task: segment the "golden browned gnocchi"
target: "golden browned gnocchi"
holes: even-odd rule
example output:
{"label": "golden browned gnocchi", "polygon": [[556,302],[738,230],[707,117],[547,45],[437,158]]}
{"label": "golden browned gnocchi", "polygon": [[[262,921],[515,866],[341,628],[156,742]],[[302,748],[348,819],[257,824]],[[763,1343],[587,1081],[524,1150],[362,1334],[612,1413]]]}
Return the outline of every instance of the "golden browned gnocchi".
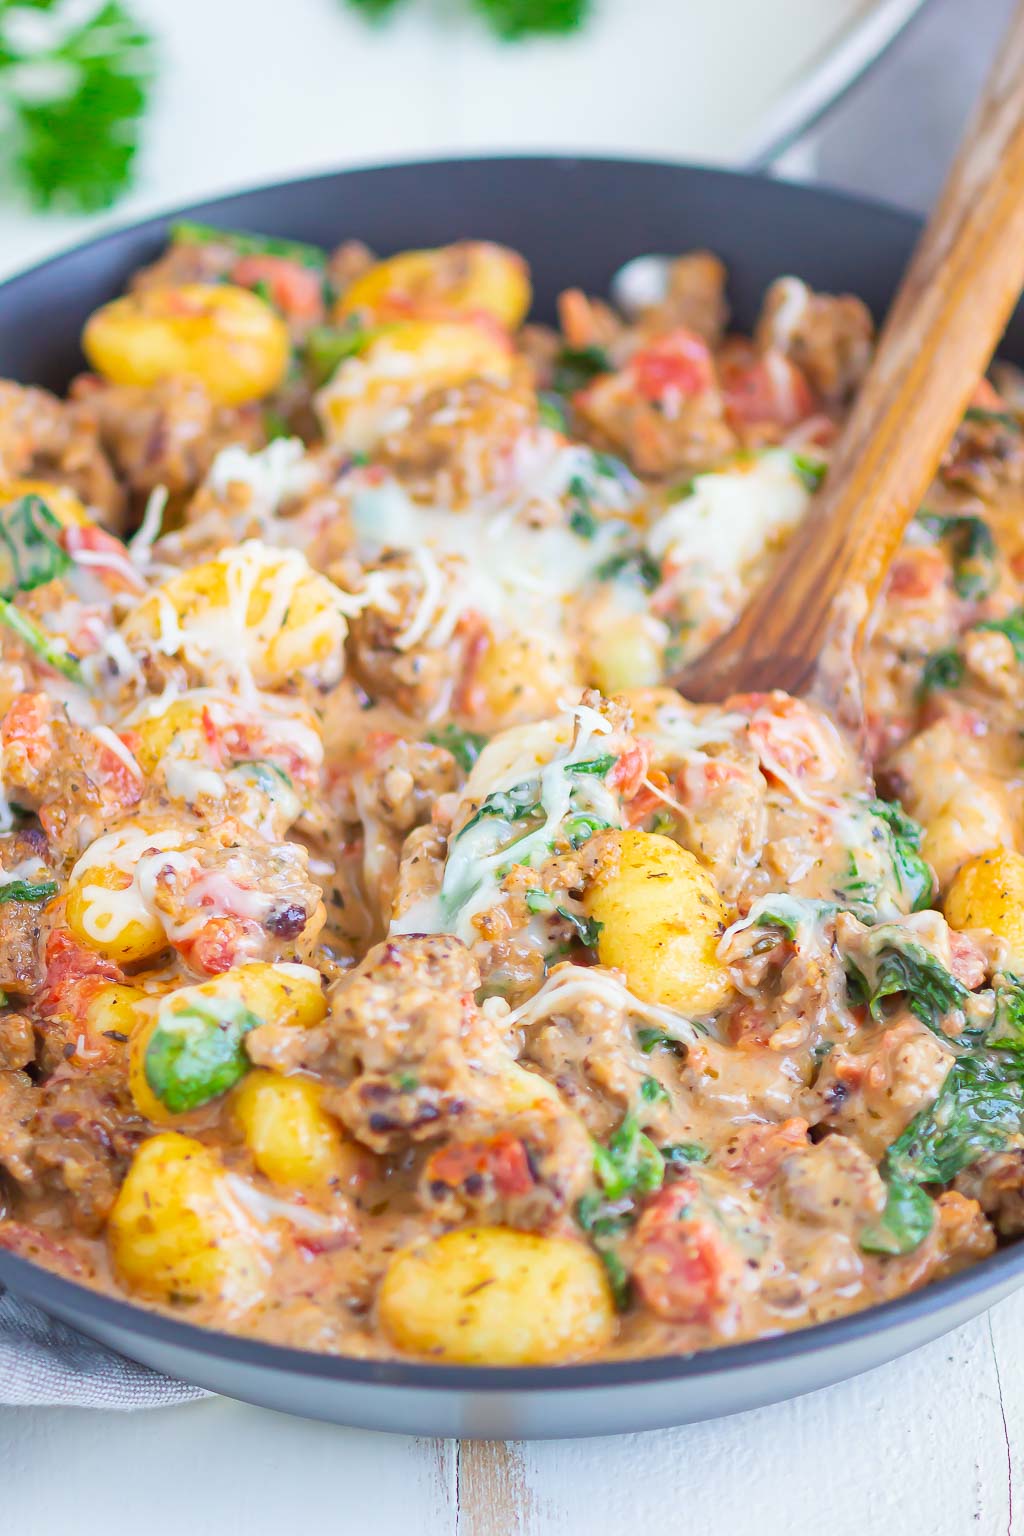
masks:
{"label": "golden browned gnocchi", "polygon": [[382,328],[359,354],[342,361],[328,384],[317,394],[316,406],[327,438],[354,453],[367,452],[410,404],[433,391],[459,386],[477,378],[508,382],[514,358],[507,340],[485,327],[470,322],[409,320]]}
{"label": "golden browned gnocchi", "polygon": [[483,1226],[455,1232],[395,1255],[382,1282],[379,1303],[382,1324],[400,1348],[438,1360],[462,1364],[539,1365],[585,1358],[608,1344],[614,1329],[614,1314],[608,1284],[599,1261],[582,1243]]}
{"label": "golden browned gnocchi", "polygon": [[416,318],[491,318],[512,330],[522,323],[530,306],[531,290],[527,268],[520,255],[506,248],[485,242],[467,241],[437,250],[408,251],[375,264],[344,290],[335,311],[341,320],[354,315],[364,320],[395,321]]}
{"label": "golden browned gnocchi", "polygon": [[288,365],[289,341],[285,324],[259,296],[237,286],[196,284],[150,289],[114,300],[90,316],[81,343],[91,366],[112,384],[148,386],[166,379],[194,376],[201,380],[214,400],[225,405],[237,405],[269,396],[281,383]]}
{"label": "golden browned gnocchi", "polygon": [[728,972],[717,957],[718,942],[728,921],[727,911],[708,874],[693,854],[663,835],[628,830],[613,837],[613,856],[586,890],[585,905],[589,916],[601,925],[597,951],[603,964],[622,970],[631,989],[645,1001],[677,1008],[684,1014],[705,1014],[722,1005],[732,988]]}
{"label": "golden browned gnocchi", "polygon": [[110,1253],[115,1269],[129,1289],[156,1299],[194,1302],[217,1297],[232,1316],[244,1311],[258,1300],[270,1265],[270,1254],[261,1244],[256,1227],[233,1194],[225,1171],[215,1153],[194,1139],[171,1131],[148,1139],[135,1156],[109,1220]]}
{"label": "golden browned gnocchi", "polygon": [[1013,971],[1024,971],[1024,858],[1013,849],[991,849],[970,859],[959,868],[943,900],[943,910],[951,926],[957,930],[987,929],[1005,944],[1007,962]]}

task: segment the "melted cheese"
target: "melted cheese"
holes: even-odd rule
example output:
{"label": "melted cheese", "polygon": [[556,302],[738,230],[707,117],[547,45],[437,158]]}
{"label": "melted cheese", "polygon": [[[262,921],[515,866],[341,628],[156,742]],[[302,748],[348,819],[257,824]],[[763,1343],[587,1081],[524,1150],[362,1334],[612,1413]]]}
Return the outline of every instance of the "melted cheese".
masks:
{"label": "melted cheese", "polygon": [[556,1013],[570,1009],[577,1004],[597,1000],[623,1010],[630,1016],[643,1019],[663,1030],[672,1039],[692,1044],[699,1038],[698,1031],[691,1021],[675,1011],[664,1006],[648,1003],[635,996],[615,974],[597,967],[582,967],[570,964],[563,964],[555,967],[537,992],[503,1019],[503,1029],[528,1027]]}
{"label": "melted cheese", "polygon": [[670,508],[648,531],[647,546],[652,556],[669,564],[675,572],[703,589],[700,594],[706,605],[729,613],[743,598],[745,578],[770,553],[781,546],[804,517],[811,497],[786,450],[770,450],[751,461],[720,472],[695,476],[691,493]]}

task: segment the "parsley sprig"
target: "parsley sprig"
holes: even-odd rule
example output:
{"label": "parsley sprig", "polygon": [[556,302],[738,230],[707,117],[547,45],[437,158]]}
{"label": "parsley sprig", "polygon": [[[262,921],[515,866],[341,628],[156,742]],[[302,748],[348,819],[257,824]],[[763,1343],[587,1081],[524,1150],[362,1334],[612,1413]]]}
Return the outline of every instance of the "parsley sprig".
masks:
{"label": "parsley sprig", "polygon": [[[591,0],[469,0],[471,8],[502,39],[513,41],[532,36],[567,34],[577,30],[583,23],[590,9]],[[373,21],[383,20],[397,10],[404,0],[348,0],[349,4]]]}
{"label": "parsley sprig", "polygon": [[0,141],[8,170],[37,206],[87,213],[109,207],[130,183],[153,76],[154,60],[152,38],[120,0],[103,0],[87,15],[66,0],[0,0],[0,114],[7,120]]}

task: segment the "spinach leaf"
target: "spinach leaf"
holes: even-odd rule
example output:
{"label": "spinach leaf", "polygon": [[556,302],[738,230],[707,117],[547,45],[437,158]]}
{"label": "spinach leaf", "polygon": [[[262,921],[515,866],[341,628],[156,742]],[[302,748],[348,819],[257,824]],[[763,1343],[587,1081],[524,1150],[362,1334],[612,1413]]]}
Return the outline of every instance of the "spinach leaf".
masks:
{"label": "spinach leaf", "polygon": [[328,382],[341,362],[364,351],[380,332],[353,325],[338,327],[322,325],[313,327],[308,334],[304,344],[303,355],[306,367],[313,384],[318,387]]}
{"label": "spinach leaf", "polygon": [[683,1142],[664,1146],[660,1149],[667,1168],[683,1168],[695,1163],[705,1163],[709,1158],[710,1154],[707,1149],[697,1143],[691,1142]]}
{"label": "spinach leaf", "polygon": [[573,926],[581,943],[590,948],[595,947],[604,925],[598,919],[588,918],[562,905],[557,905],[552,895],[540,889],[528,889],[524,894],[524,900],[529,911],[539,914],[554,914],[562,918]]}
{"label": "spinach leaf", "polygon": [[462,729],[451,721],[440,730],[427,733],[425,740],[434,745],[442,747],[449,751],[466,773],[470,772],[489,738],[484,734]]}
{"label": "spinach leaf", "polygon": [[605,1268],[616,1309],[621,1312],[628,1308],[631,1298],[631,1282],[628,1270],[615,1249],[599,1246],[596,1251]]}
{"label": "spinach leaf", "polygon": [[565,770],[566,774],[571,776],[582,775],[592,775],[604,778],[618,760],[616,754],[605,754],[595,758],[567,764]]}
{"label": "spinach leaf", "polygon": [[596,537],[600,526],[599,520],[594,513],[589,489],[583,478],[577,475],[572,478],[569,484],[570,512],[569,525],[572,532],[582,539],[590,541]]}
{"label": "spinach leaf", "polygon": [[664,1160],[657,1148],[641,1129],[635,1114],[631,1110],[608,1141],[607,1147],[594,1143],[594,1170],[596,1178],[607,1200],[614,1201],[630,1196],[649,1193],[660,1188],[664,1177]]}
{"label": "spinach leaf", "polygon": [[984,621],[975,626],[976,630],[1002,633],[1010,640],[1018,663],[1024,664],[1024,609],[1017,609],[1002,620]]}
{"label": "spinach leaf", "polygon": [[1008,1075],[1001,1052],[983,1049],[966,1053],[954,1062],[933,1105],[917,1115],[888,1150],[887,1165],[898,1178],[930,1183],[948,1183],[956,1174],[989,1152],[1002,1150],[1021,1128],[1024,1111],[1024,1088],[1019,1071]]}
{"label": "spinach leaf", "polygon": [[525,781],[505,791],[495,791],[488,795],[477,810],[460,829],[452,841],[457,841],[483,820],[489,818],[503,819],[512,823],[532,817],[541,813],[542,807],[538,797],[538,786],[536,781]]}
{"label": "spinach leaf", "polygon": [[207,245],[211,244],[228,246],[238,255],[265,255],[292,261],[316,271],[324,271],[328,254],[321,247],[297,241],[243,231],[227,229],[187,220],[173,222],[170,229],[171,240],[176,243]]}
{"label": "spinach leaf", "polygon": [[643,1079],[640,1091],[641,1099],[648,1104],[671,1102],[671,1097],[668,1091],[656,1077],[648,1076]]}
{"label": "spinach leaf", "polygon": [[980,424],[999,425],[1019,434],[1022,429],[1020,420],[1011,412],[991,410],[980,407],[969,407],[965,412],[964,421]]}
{"label": "spinach leaf", "polygon": [[907,1253],[929,1233],[934,1214],[920,1184],[948,1184],[959,1172],[988,1154],[1000,1151],[1015,1142],[1024,1128],[1024,987],[1016,977],[1008,977],[996,988],[994,1020],[981,1043],[958,1053],[933,1104],[918,1114],[887,1150],[883,1171],[888,1185],[887,1205],[880,1224],[861,1235],[861,1246],[870,1252]]}
{"label": "spinach leaf", "polygon": [[965,664],[963,659],[954,648],[946,648],[932,654],[925,663],[918,689],[918,694],[920,698],[931,692],[959,687],[963,682],[965,674]]}
{"label": "spinach leaf", "polygon": [[660,584],[662,577],[660,565],[645,550],[633,549],[616,553],[600,564],[595,571],[595,578],[602,581],[623,579],[638,584],[647,592],[654,591]]}
{"label": "spinach leaf", "polygon": [[0,885],[0,904],[15,901],[39,903],[47,901],[56,894],[59,888],[58,882],[50,880],[35,883],[19,879],[15,879]]}
{"label": "spinach leaf", "polygon": [[827,465],[822,461],[813,459],[806,455],[799,453],[792,453],[791,458],[793,469],[807,490],[813,493],[819,488],[823,481],[827,472]]}
{"label": "spinach leaf", "polygon": [[599,375],[613,371],[613,365],[605,350],[594,346],[577,349],[566,346],[560,350],[555,362],[552,381],[554,390],[560,394],[572,394],[583,388]]}
{"label": "spinach leaf", "polygon": [[933,1202],[923,1189],[916,1184],[891,1176],[887,1181],[887,1197],[885,1206],[879,1221],[863,1230],[858,1241],[865,1252],[896,1256],[912,1252],[928,1236],[934,1224],[935,1215]]}
{"label": "spinach leaf", "polygon": [[185,1008],[167,1011],[159,1019],[146,1047],[144,1065],[146,1079],[154,1095],[173,1113],[182,1113],[200,1106],[233,1086],[248,1070],[249,1062],[244,1049],[244,1036],[261,1023],[259,1017],[237,1000],[226,998],[195,999]]}
{"label": "spinach leaf", "polygon": [[847,954],[846,962],[851,994],[854,1002],[867,1002],[873,1019],[880,1020],[884,1015],[883,1004],[887,998],[903,994],[910,1012],[941,1038],[947,1038],[942,1027],[943,1019],[967,1000],[970,992],[941,963],[938,959],[897,926],[885,924],[873,931],[873,951],[866,959],[866,968]]}
{"label": "spinach leaf", "polygon": [[572,847],[577,850],[598,831],[607,830],[610,825],[608,821],[593,814],[581,812],[568,817],[563,824],[562,831]]}
{"label": "spinach leaf", "polygon": [[672,1038],[665,1030],[655,1027],[643,1027],[636,1031],[638,1044],[643,1054],[648,1055],[652,1053],[655,1048],[664,1048],[679,1054],[685,1054],[685,1044]]}
{"label": "spinach leaf", "polygon": [[918,513],[917,520],[937,538],[948,542],[951,556],[954,586],[958,594],[965,599],[974,599],[986,596],[992,591],[997,579],[997,549],[993,534],[983,519],[974,515],[946,515],[923,511]]}
{"label": "spinach leaf", "polygon": [[17,592],[29,591],[54,579],[71,567],[72,561],[60,542],[63,530],[60,522],[42,498],[31,493],[0,506],[0,596],[10,600]]}
{"label": "spinach leaf", "polygon": [[921,826],[906,814],[898,803],[877,799],[871,803],[871,810],[886,826],[890,836],[893,872],[899,891],[911,900],[910,911],[922,910],[930,905],[935,887],[932,871],[920,852],[920,846],[923,834]]}
{"label": "spinach leaf", "polygon": [[570,425],[566,405],[560,396],[551,391],[542,391],[538,396],[538,416],[543,425],[564,435],[569,435]]}
{"label": "spinach leaf", "polygon": [[6,599],[0,596],[0,623],[8,628],[42,661],[75,682],[81,683],[83,679],[80,661],[59,642],[53,639],[27,614]]}

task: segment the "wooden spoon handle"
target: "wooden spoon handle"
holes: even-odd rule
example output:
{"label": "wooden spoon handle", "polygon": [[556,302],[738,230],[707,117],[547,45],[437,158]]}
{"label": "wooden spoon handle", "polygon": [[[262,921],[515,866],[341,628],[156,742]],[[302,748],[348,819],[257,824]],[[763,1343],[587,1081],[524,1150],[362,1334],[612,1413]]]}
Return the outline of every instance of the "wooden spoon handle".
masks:
{"label": "wooden spoon handle", "polygon": [[[823,685],[818,663],[836,640],[844,649],[846,680],[852,680],[865,625],[908,521],[918,508],[996,346],[1024,282],[1024,0],[1020,2],[963,144],[889,313],[871,367],[840,438],[824,486],[773,575],[732,628],[674,682],[688,698],[715,702],[736,691],[782,688],[798,694]],[[837,700],[836,668],[830,668],[824,691]]]}

